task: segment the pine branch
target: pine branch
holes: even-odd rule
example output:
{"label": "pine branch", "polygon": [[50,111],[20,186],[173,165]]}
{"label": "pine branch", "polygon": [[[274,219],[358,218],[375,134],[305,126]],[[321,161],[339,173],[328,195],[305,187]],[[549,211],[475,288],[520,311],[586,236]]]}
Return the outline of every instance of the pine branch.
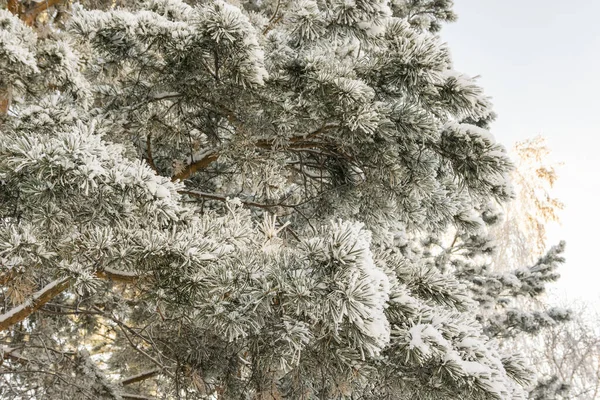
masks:
{"label": "pine branch", "polygon": [[106,268],[102,271],[95,272],[96,277],[117,282],[128,283],[132,283],[137,281],[144,276],[134,272],[125,271],[121,271],[110,268]]}
{"label": "pine branch", "polygon": [[139,382],[153,377],[160,373],[160,369],[156,368],[151,370],[142,372],[142,373],[121,380],[120,384],[124,386]]}
{"label": "pine branch", "polygon": [[23,303],[0,316],[0,331],[3,331],[15,324],[22,321],[30,315],[66,289],[70,284],[71,278],[59,278],[50,283],[39,291],[33,294],[32,298]]}
{"label": "pine branch", "polygon": [[20,18],[27,24],[31,26],[34,22],[38,15],[45,11],[51,7],[59,4],[63,0],[45,0],[45,1],[38,3],[34,6],[26,11]]}
{"label": "pine branch", "polygon": [[[294,145],[290,147],[297,147],[305,145],[314,145],[318,146],[324,143],[318,142],[310,142],[309,140],[317,137],[326,132],[339,127],[340,126],[336,124],[331,123],[327,124],[324,124],[320,127],[314,131],[306,135],[301,135],[293,137],[289,139],[289,143]],[[263,148],[272,148],[276,141],[273,140],[262,140],[257,142],[256,146]]]}
{"label": "pine branch", "polygon": [[172,176],[171,180],[173,181],[184,180],[188,178],[197,172],[205,168],[213,162],[219,158],[220,154],[216,152],[210,154],[199,160],[186,166],[182,171]]}
{"label": "pine branch", "polygon": [[177,92],[161,92],[153,95],[149,97],[150,102],[151,101],[158,101],[172,99],[179,98],[183,95]]}
{"label": "pine branch", "polygon": [[269,21],[269,23],[273,22],[275,20],[279,10],[281,4],[281,0],[278,0],[275,11],[274,12],[272,16]]}
{"label": "pine branch", "polygon": [[147,162],[154,172],[158,174],[158,170],[155,163],[153,159],[152,147],[151,138],[151,133],[148,133],[146,141],[146,146]]}
{"label": "pine branch", "polygon": [[4,359],[9,359],[7,360],[15,361],[21,363],[29,363],[31,360],[22,356],[17,348],[13,348],[6,346],[1,345],[3,346],[0,346],[0,354],[2,354],[2,357],[0,357],[0,365],[2,365]]}
{"label": "pine branch", "polygon": [[18,14],[19,8],[19,4],[18,0],[8,0],[7,5],[7,10],[12,13],[16,15]]}
{"label": "pine branch", "polygon": [[126,393],[122,393],[120,394],[123,400],[158,400],[154,397],[148,397],[143,395],[139,395]]}
{"label": "pine branch", "polygon": [[[31,364],[35,363],[42,364],[46,364],[49,360],[33,359],[27,358],[21,355],[21,351],[26,347],[21,347],[17,348],[4,345],[0,345],[0,365],[2,365],[4,359],[8,359],[14,362],[17,362],[23,364]],[[42,346],[28,345],[26,348],[30,349],[35,348],[40,348],[44,350],[48,353],[50,352],[56,354],[62,358],[65,357],[75,356],[77,352],[62,351],[47,347],[48,346]]]}
{"label": "pine branch", "polygon": [[27,25],[32,26],[39,14],[56,5],[57,5],[64,0],[47,0],[40,2],[31,2],[31,6],[27,8],[23,7],[23,4],[20,4],[18,0],[8,0],[7,9],[12,13],[16,15]]}
{"label": "pine branch", "polygon": [[[0,316],[0,331],[6,330],[13,325],[22,321],[28,317],[58,295],[68,288],[71,282],[71,278],[59,278],[50,283],[40,290],[33,294],[32,298],[20,305],[1,315]],[[118,271],[107,267],[104,271],[99,271],[94,274],[99,278],[117,282],[130,283],[137,281],[142,276],[138,274],[131,272]]]}
{"label": "pine branch", "polygon": [[16,374],[42,374],[55,377],[58,380],[69,386],[76,388],[80,393],[85,393],[87,398],[92,399],[94,398],[93,394],[83,387],[76,384],[66,379],[63,374],[54,372],[47,370],[43,369],[31,370],[33,369],[23,370],[17,370],[8,369],[4,370],[0,370],[0,375],[5,374],[9,375]]}
{"label": "pine branch", "polygon": [[14,269],[12,269],[2,275],[0,275],[0,285],[5,285],[9,282],[14,278],[16,274]]}
{"label": "pine branch", "polygon": [[122,396],[118,392],[114,384],[115,383],[110,382],[103,371],[100,369],[98,367],[91,358],[89,351],[85,349],[83,349],[78,352],[78,359],[80,364],[80,368],[84,371],[84,373],[92,375],[92,377],[102,388],[102,392],[106,395],[110,396],[114,400],[121,400]]}
{"label": "pine branch", "polygon": [[[195,173],[209,166],[213,162],[217,160],[220,156],[219,152],[215,152],[207,155],[199,160],[192,163],[187,166],[180,172],[172,176],[171,180],[174,181],[187,179]],[[322,127],[307,135],[294,137],[289,140],[294,148],[313,145],[319,146],[322,143],[310,142],[304,143],[304,141],[317,137],[323,133],[335,128],[339,126],[335,124],[324,124]],[[257,147],[268,149],[272,149],[275,142],[272,140],[262,140],[255,143]],[[237,127],[240,127],[240,122],[233,114],[230,110],[226,110],[228,120]]]}
{"label": "pine branch", "polygon": [[262,31],[263,35],[266,35],[274,26],[276,24],[283,18],[283,14],[279,16],[277,16],[279,9],[281,5],[281,0],[278,0],[275,11],[274,12],[269,21],[267,27]]}
{"label": "pine branch", "polygon": [[163,371],[166,374],[171,377],[173,377],[173,374],[169,372],[163,364],[145,351],[139,346],[135,344],[131,338],[127,333],[127,331],[132,329],[113,317],[108,317],[114,322],[116,322],[121,331],[132,348],[144,356]]}
{"label": "pine branch", "polygon": [[[207,193],[198,191],[188,190],[182,190],[177,193],[188,195],[194,197],[200,198],[220,201],[224,202],[231,197],[227,196],[211,193]],[[247,206],[261,208],[266,209],[281,206],[281,204],[274,204],[270,205],[268,204],[240,200],[242,204]]]}

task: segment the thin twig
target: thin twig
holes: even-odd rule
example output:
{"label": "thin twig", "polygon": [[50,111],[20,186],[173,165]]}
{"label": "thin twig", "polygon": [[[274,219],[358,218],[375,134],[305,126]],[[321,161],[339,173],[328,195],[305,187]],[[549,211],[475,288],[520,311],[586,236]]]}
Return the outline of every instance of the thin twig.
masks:
{"label": "thin twig", "polygon": [[123,333],[127,340],[133,348],[135,350],[147,358],[158,367],[166,374],[173,378],[173,374],[167,370],[165,366],[163,365],[153,357],[143,350],[138,346],[134,343],[127,333],[122,323],[116,319],[112,318],[110,319],[116,322],[119,327]]}
{"label": "thin twig", "polygon": [[154,172],[158,174],[158,170],[154,162],[153,157],[151,143],[151,133],[148,133],[146,141],[146,145],[147,161],[150,167],[152,168]]}
{"label": "thin twig", "polygon": [[160,373],[160,369],[156,368],[151,370],[142,372],[142,373],[124,379],[120,381],[120,384],[124,386],[139,382],[153,377]]}
{"label": "thin twig", "polygon": [[262,31],[263,35],[265,35],[272,29],[274,25],[282,19],[283,15],[282,13],[282,15],[278,17],[277,15],[281,4],[281,0],[278,0],[278,2],[276,6],[276,8],[268,23],[267,27]]}

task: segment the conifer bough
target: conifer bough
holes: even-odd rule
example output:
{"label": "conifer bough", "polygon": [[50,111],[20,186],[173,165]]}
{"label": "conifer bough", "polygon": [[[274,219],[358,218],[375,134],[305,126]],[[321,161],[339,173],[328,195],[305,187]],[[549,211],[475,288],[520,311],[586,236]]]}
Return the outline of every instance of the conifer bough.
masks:
{"label": "conifer bough", "polygon": [[[558,256],[500,278],[474,266],[491,246],[484,239],[492,206],[510,200],[510,160],[486,129],[493,118],[490,103],[473,80],[453,70],[448,50],[437,35],[442,22],[454,20],[450,1],[327,0],[200,1],[191,5],[178,0],[133,1],[124,8],[93,9],[94,4],[74,5],[68,23],[56,23],[54,3],[44,4],[45,20],[10,0],[8,10],[0,10],[0,60],[3,115],[0,124],[0,259],[2,294],[0,343],[6,348],[0,369],[0,398],[103,399],[163,398],[226,399],[523,399],[532,374],[520,357],[502,353],[490,338],[502,329],[481,317],[479,305],[494,296],[491,283],[502,282],[509,296],[521,295],[511,282],[541,293],[545,282],[554,280]],[[458,250],[445,253],[430,249],[451,233]]]}

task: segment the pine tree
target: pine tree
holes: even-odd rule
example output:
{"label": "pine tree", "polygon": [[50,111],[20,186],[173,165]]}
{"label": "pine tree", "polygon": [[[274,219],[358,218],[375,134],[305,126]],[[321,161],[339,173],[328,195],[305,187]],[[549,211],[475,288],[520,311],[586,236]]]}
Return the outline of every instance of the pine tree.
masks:
{"label": "pine tree", "polygon": [[[520,399],[533,375],[520,357],[501,353],[486,322],[476,318],[480,296],[472,284],[482,272],[468,269],[477,254],[462,254],[462,265],[429,249],[452,232],[474,236],[485,227],[489,202],[503,203],[513,196],[508,178],[512,167],[504,149],[486,129],[494,117],[490,102],[472,79],[453,70],[448,49],[437,34],[442,22],[454,20],[450,1],[328,0],[199,1],[195,6],[176,0],[150,0],[124,9],[88,10],[76,5],[65,28],[57,29],[51,17],[43,33],[30,28],[23,16],[0,10],[0,86],[7,98],[0,127],[0,280],[3,286],[0,322],[2,353],[0,396],[7,399],[38,398],[357,399]],[[514,275],[526,283],[520,290],[537,292],[552,273],[556,261],[551,257]]]}

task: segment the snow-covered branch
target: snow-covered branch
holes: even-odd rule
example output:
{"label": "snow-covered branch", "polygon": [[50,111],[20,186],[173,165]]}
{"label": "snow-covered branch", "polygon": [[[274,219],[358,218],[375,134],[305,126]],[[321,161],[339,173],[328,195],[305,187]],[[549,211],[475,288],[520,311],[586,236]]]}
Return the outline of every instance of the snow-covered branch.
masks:
{"label": "snow-covered branch", "polygon": [[53,281],[37,292],[32,295],[30,299],[18,306],[1,315],[0,316],[0,331],[7,329],[17,323],[22,321],[30,315],[66,289],[70,284],[70,278],[60,278]]}

